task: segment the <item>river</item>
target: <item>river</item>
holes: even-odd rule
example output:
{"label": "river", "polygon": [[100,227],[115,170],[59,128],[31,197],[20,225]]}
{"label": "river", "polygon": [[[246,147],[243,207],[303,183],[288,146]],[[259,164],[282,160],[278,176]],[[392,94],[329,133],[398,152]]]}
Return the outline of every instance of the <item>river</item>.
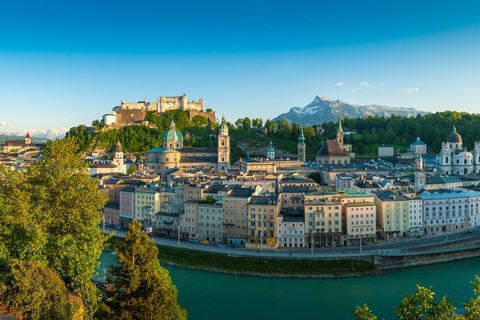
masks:
{"label": "river", "polygon": [[[253,319],[270,320],[307,318],[312,319],[353,319],[349,311],[354,310],[355,306],[367,303],[369,307],[378,318],[397,319],[393,313],[394,307],[400,303],[401,295],[414,292],[417,284],[427,287],[432,286],[437,300],[446,295],[448,300],[453,301],[458,308],[462,302],[467,302],[469,296],[473,295],[472,286],[469,282],[474,280],[476,274],[480,275],[480,258],[465,260],[404,269],[390,270],[384,275],[341,279],[277,279],[236,276],[198,271],[168,266],[163,266],[169,270],[173,282],[178,288],[180,305],[187,309],[190,320],[241,319]],[[100,259],[102,266],[113,262],[114,255],[104,252]]]}

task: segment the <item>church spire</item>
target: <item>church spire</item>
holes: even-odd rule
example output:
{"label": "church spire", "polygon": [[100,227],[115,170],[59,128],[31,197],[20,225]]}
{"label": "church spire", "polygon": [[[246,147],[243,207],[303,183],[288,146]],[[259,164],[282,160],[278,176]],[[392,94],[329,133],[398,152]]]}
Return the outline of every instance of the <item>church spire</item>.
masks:
{"label": "church spire", "polygon": [[338,130],[336,130],[343,133],[343,130],[340,116],[337,118],[339,119],[338,122]]}

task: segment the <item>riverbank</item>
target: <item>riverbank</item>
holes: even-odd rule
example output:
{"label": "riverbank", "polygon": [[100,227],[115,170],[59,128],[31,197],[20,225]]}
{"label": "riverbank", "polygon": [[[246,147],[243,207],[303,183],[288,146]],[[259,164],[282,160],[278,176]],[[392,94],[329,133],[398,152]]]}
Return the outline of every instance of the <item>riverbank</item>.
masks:
{"label": "riverbank", "polygon": [[[159,257],[160,263],[185,268],[204,271],[236,275],[261,277],[276,278],[341,278],[378,275],[384,273],[373,264],[366,261],[345,259],[331,260],[303,259],[298,258],[286,259],[273,259],[262,257],[248,257],[220,254],[180,248],[158,245],[159,249]],[[112,237],[109,242],[109,246],[111,249],[123,238],[117,237]]]}

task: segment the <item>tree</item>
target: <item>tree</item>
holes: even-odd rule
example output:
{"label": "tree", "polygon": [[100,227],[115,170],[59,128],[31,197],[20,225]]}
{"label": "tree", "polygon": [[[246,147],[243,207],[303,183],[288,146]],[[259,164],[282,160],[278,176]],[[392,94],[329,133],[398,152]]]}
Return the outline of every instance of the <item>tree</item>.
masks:
{"label": "tree", "polygon": [[37,262],[16,260],[0,262],[0,303],[7,307],[9,313],[19,316],[26,319],[48,319],[57,320],[71,319],[80,306],[69,302],[68,292],[64,282],[53,269],[44,266]]}
{"label": "tree", "polygon": [[82,159],[74,139],[66,138],[47,143],[44,153],[44,158],[29,166],[26,171],[12,171],[0,166],[0,227],[0,259],[14,259],[34,261],[55,270],[64,281],[68,289],[80,295],[85,303],[84,315],[85,319],[91,319],[98,305],[98,299],[96,287],[91,279],[98,265],[97,261],[103,249],[107,236],[103,235],[98,227],[102,219],[102,210],[107,200],[105,194],[98,191],[98,182],[89,176],[87,165]]}
{"label": "tree", "polygon": [[206,112],[211,113],[213,110],[211,108],[207,108],[206,111]]}
{"label": "tree", "polygon": [[107,281],[112,284],[112,289],[108,293],[107,305],[110,309],[111,314],[109,319],[141,320],[146,319],[187,319],[186,310],[182,309],[177,302],[177,289],[172,283],[167,270],[161,268],[158,259],[158,250],[153,241],[149,241],[148,236],[141,229],[141,224],[134,220],[130,225],[124,240],[116,250],[117,257],[115,261],[118,265],[110,265]]}
{"label": "tree", "polygon": [[[469,298],[469,302],[462,304],[465,311],[461,314],[455,314],[456,309],[451,301],[448,301],[445,295],[438,303],[434,298],[435,293],[431,291],[431,287],[427,288],[418,286],[414,294],[406,294],[403,298],[400,305],[395,307],[395,312],[398,319],[419,320],[424,319],[428,320],[449,319],[462,320],[479,319],[480,315],[480,278],[476,276],[475,281],[471,282],[475,296]],[[377,319],[365,304],[363,308],[358,306],[352,312],[355,320],[373,320]]]}
{"label": "tree", "polygon": [[130,175],[137,171],[138,171],[138,167],[134,164],[132,164],[129,168],[127,172],[128,175]]}
{"label": "tree", "polygon": [[246,130],[251,129],[251,123],[252,123],[250,119],[247,117],[245,117],[243,121],[243,129]]}

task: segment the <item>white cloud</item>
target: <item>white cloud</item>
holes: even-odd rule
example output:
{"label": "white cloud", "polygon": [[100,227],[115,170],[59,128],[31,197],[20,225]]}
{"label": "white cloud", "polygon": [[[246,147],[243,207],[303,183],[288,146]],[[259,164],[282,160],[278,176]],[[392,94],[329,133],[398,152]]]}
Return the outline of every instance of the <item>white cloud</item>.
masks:
{"label": "white cloud", "polygon": [[340,82],[338,83],[334,84],[337,86],[346,86],[346,82]]}
{"label": "white cloud", "polygon": [[11,126],[11,123],[4,122],[0,122],[0,126]]}
{"label": "white cloud", "polygon": [[370,86],[368,82],[362,82],[364,81],[360,82],[360,85],[363,86],[369,87]]}
{"label": "white cloud", "polygon": [[401,92],[408,94],[416,92],[420,91],[419,90],[418,88],[406,88]]}

